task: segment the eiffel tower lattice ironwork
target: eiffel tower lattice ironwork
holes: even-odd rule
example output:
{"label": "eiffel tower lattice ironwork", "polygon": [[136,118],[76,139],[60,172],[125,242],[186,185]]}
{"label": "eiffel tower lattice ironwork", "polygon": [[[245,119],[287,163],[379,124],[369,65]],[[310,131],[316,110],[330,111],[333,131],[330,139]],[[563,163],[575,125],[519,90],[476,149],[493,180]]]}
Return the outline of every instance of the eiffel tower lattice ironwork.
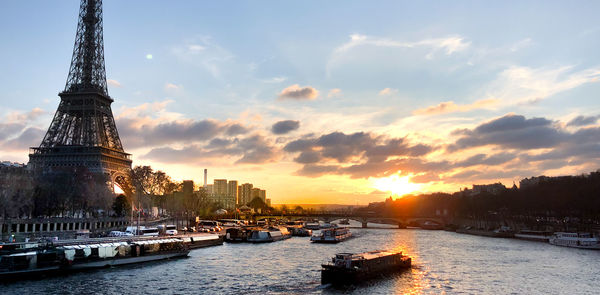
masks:
{"label": "eiffel tower lattice ironwork", "polygon": [[124,152],[117,130],[111,107],[112,100],[108,94],[105,69],[103,41],[102,0],[81,0],[79,18],[75,42],[69,73],[64,91],[59,94],[61,101],[48,130],[39,147],[31,148],[30,156],[30,166],[35,170],[48,170],[72,167],[86,167],[90,172],[99,173],[104,173],[110,177],[111,182],[117,182],[122,187],[129,177],[131,166],[130,154]]}

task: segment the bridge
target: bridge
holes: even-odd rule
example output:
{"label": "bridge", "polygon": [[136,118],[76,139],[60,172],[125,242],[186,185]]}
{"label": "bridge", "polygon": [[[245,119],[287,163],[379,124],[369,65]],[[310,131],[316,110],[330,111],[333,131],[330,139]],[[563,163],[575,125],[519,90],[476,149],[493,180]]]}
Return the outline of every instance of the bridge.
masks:
{"label": "bridge", "polygon": [[397,228],[404,228],[408,225],[421,226],[427,221],[444,226],[449,223],[449,219],[437,216],[433,217],[429,216],[377,216],[373,214],[363,214],[330,212],[328,213],[297,213],[279,215],[269,214],[258,214],[253,216],[252,220],[271,219],[286,219],[291,221],[298,220],[319,220],[327,223],[334,220],[343,219],[353,220],[361,222],[362,228],[368,228],[368,223],[390,224],[399,226]]}

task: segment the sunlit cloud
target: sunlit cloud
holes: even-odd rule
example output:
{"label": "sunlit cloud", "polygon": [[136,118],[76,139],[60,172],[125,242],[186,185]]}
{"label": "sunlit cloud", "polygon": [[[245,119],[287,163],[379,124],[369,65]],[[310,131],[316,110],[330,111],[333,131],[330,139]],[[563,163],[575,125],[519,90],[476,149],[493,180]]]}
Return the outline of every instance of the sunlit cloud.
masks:
{"label": "sunlit cloud", "polygon": [[121,83],[116,80],[112,79],[108,79],[107,82],[108,85],[115,87],[122,87]]}
{"label": "sunlit cloud", "polygon": [[415,115],[433,115],[449,113],[456,112],[465,112],[477,109],[493,106],[499,103],[500,101],[496,99],[482,99],[470,104],[459,105],[452,101],[442,102],[437,105],[415,110],[413,113]]}
{"label": "sunlit cloud", "polygon": [[331,89],[328,93],[327,97],[331,98],[332,97],[337,97],[341,96],[342,92],[341,89],[337,88],[333,88],[335,89]]}
{"label": "sunlit cloud", "polygon": [[578,71],[573,71],[574,66],[565,66],[554,68],[533,68],[521,66],[511,66],[500,73],[499,77],[486,88],[488,98],[497,99],[501,100],[505,103],[512,103],[527,104],[536,103],[548,97],[564,91],[578,87],[587,83],[597,82],[600,75],[600,68],[590,68]]}
{"label": "sunlit cloud", "polygon": [[177,85],[172,83],[166,83],[165,86],[165,90],[178,90],[182,89],[182,86],[181,85]]}
{"label": "sunlit cloud", "polygon": [[381,96],[387,96],[392,95],[398,93],[398,89],[389,88],[385,88],[381,90],[380,90],[378,94]]}
{"label": "sunlit cloud", "polygon": [[314,88],[310,86],[306,86],[300,87],[297,83],[284,89],[279,93],[278,98],[281,100],[287,99],[296,100],[312,100],[317,98],[319,91]]}

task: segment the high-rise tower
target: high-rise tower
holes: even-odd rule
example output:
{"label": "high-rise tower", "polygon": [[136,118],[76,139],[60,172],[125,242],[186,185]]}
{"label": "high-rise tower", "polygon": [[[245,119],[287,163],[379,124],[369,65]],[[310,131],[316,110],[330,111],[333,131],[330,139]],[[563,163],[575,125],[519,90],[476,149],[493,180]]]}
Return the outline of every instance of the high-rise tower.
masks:
{"label": "high-rise tower", "polygon": [[65,88],[59,95],[61,100],[50,126],[39,147],[32,148],[29,156],[31,168],[38,171],[67,168],[84,167],[94,173],[103,173],[108,176],[111,182],[119,184],[125,191],[124,185],[127,181],[131,167],[130,154],[124,152],[117,130],[111,107],[113,100],[108,94],[105,69],[103,41],[102,0],[81,0],[76,38],[69,72]]}

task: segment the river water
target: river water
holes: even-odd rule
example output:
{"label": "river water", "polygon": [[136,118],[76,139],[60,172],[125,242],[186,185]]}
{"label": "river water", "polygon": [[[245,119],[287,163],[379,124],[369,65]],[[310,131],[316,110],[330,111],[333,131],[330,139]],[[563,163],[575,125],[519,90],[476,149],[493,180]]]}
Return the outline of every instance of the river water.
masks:
{"label": "river water", "polygon": [[[92,271],[51,278],[0,285],[0,293],[7,294],[248,294],[491,294],[600,294],[600,251],[584,250],[558,247],[543,243],[465,235],[450,232],[403,229],[351,229],[356,237],[338,244],[311,244],[308,237],[297,237],[269,244],[226,244],[222,246],[193,250],[188,258]],[[400,250],[413,257],[413,269],[368,283],[341,289],[320,285],[320,265],[328,260],[337,252],[362,252],[377,249],[387,249]]]}

